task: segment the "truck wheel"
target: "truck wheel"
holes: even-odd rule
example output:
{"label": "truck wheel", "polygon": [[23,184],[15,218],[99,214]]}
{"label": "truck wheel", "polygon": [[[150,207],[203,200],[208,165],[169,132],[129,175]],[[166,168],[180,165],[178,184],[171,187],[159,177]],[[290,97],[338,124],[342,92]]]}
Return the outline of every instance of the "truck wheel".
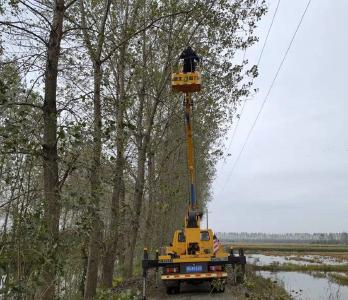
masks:
{"label": "truck wheel", "polygon": [[179,286],[174,287],[173,290],[173,294],[177,294],[180,293],[180,284],[177,285]]}
{"label": "truck wheel", "polygon": [[166,287],[166,290],[167,294],[176,294],[180,292],[180,283],[178,282],[177,284],[169,286]]}
{"label": "truck wheel", "polygon": [[168,294],[172,294],[172,291],[173,287],[166,287],[166,293]]}

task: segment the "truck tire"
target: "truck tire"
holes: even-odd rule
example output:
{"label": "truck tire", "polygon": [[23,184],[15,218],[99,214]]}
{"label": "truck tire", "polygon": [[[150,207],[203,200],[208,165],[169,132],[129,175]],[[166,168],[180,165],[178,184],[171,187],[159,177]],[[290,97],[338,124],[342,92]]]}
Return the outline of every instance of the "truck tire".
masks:
{"label": "truck tire", "polygon": [[166,293],[169,294],[176,294],[180,292],[180,282],[176,282],[178,283],[172,284],[171,285],[166,287]]}
{"label": "truck tire", "polygon": [[173,294],[177,294],[180,293],[180,284],[177,285],[179,286],[174,287],[173,290]]}
{"label": "truck tire", "polygon": [[166,293],[169,294],[167,295],[172,294],[172,288],[174,287],[166,287]]}

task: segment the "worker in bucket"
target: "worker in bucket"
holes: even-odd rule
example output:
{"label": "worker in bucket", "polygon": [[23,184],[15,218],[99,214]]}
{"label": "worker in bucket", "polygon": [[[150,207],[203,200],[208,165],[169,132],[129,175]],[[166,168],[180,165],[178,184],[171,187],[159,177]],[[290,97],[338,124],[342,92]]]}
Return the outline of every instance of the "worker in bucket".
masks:
{"label": "worker in bucket", "polygon": [[196,60],[198,63],[200,59],[199,58],[192,48],[189,45],[181,54],[179,58],[184,60],[184,64],[183,71],[184,73],[191,72],[195,72],[196,66]]}

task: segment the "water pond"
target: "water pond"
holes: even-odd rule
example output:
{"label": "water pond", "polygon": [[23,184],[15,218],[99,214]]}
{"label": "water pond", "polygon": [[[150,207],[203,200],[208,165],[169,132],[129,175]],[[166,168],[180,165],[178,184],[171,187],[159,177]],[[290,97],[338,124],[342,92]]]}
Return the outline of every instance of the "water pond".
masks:
{"label": "water pond", "polygon": [[270,278],[278,283],[283,285],[284,287],[293,298],[297,300],[348,300],[348,287],[336,284],[331,282],[327,277],[319,278],[305,273],[295,272],[276,272],[260,271],[260,275],[266,278]]}
{"label": "water pond", "polygon": [[297,256],[293,255],[287,256],[275,256],[259,254],[253,254],[247,256],[247,262],[250,264],[261,265],[259,266],[269,265],[275,263],[284,264],[288,263],[302,265],[315,265],[319,264],[340,265],[347,264],[348,261],[344,260],[338,260],[332,257],[327,256],[313,255],[309,255]]}
{"label": "water pond", "polygon": [[[348,286],[338,284],[330,280],[330,273],[314,273],[288,272],[281,271],[277,272],[259,271],[260,275],[266,278],[270,278],[274,281],[283,286],[294,299],[299,300],[348,300]],[[259,254],[254,254],[247,256],[247,263],[262,266],[273,264],[284,264],[289,263],[301,265],[305,265],[328,264],[332,265],[347,264],[347,261],[340,261],[331,257],[315,255],[309,255],[297,256],[293,255],[287,256],[275,256]]]}

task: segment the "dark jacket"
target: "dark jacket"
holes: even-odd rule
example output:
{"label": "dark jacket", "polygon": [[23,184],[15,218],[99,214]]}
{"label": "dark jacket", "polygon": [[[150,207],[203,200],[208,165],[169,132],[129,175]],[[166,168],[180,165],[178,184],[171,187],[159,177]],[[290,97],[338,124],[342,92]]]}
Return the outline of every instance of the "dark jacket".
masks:
{"label": "dark jacket", "polygon": [[182,53],[179,58],[184,60],[184,66],[183,71],[184,73],[191,72],[195,72],[196,66],[196,60],[198,63],[200,59],[191,47],[187,47]]}

